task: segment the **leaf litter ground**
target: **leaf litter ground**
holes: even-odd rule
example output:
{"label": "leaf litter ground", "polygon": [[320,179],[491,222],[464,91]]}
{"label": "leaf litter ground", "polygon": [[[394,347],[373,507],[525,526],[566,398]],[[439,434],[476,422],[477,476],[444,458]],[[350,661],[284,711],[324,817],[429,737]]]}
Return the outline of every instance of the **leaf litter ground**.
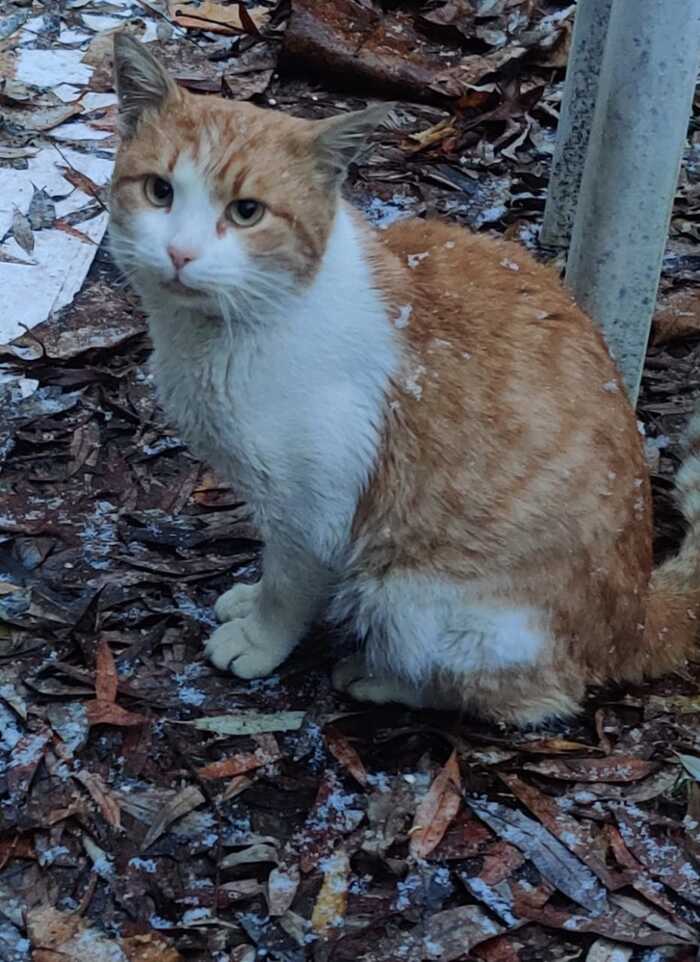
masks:
{"label": "leaf litter ground", "polygon": [[[112,960],[139,962],[301,960],[545,962],[692,962],[700,928],[700,702],[696,667],[650,686],[591,692],[581,717],[570,724],[521,733],[444,715],[352,704],[331,691],[327,669],[348,640],[321,626],[277,676],[247,684],[219,674],[201,660],[201,644],[213,626],[213,599],[236,578],[250,582],[258,576],[259,542],[237,494],[192,458],[154,403],[143,319],[133,295],[120,285],[104,248],[98,248],[86,281],[73,303],[1,350],[6,372],[0,430],[0,960]],[[202,92],[219,92],[316,117],[363,105],[369,95],[397,98],[396,121],[352,173],[347,194],[379,228],[405,216],[435,214],[520,239],[544,258],[555,254],[536,249],[574,5],[513,0],[455,0],[426,4],[296,0],[289,6],[203,3],[125,5],[76,0],[61,7],[19,4],[0,15],[0,54],[9,64],[35,64],[16,46],[30,22],[34,51],[78,50],[91,67],[91,86],[109,93],[108,36],[116,18],[153,43],[182,83]],[[700,162],[693,120],[664,269],[661,300],[640,403],[656,500],[659,557],[675,548],[682,528],[671,496],[684,425],[700,384],[697,230]],[[0,171],[21,171],[76,114],[55,103],[35,77],[0,91],[7,135],[0,146]],[[56,226],[55,197],[40,184],[12,215],[1,250],[5,268],[58,230],[84,246],[79,216]],[[59,158],[64,177],[97,222],[101,185],[83,171],[97,168]],[[110,161],[112,105],[79,120],[104,127],[97,157]],[[95,158],[95,142],[67,137],[72,157]]]}

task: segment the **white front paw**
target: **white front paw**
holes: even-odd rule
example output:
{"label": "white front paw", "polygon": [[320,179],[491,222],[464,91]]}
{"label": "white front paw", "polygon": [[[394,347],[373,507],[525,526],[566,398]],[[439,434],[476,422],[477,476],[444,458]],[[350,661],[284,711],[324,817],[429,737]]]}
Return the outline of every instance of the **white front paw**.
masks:
{"label": "white front paw", "polygon": [[230,671],[241,678],[248,679],[269,675],[287,656],[298,639],[288,637],[275,626],[266,624],[260,620],[255,611],[245,617],[239,617],[220,626],[206,642],[205,652],[210,661],[218,668]]}
{"label": "white front paw", "polygon": [[253,584],[238,583],[219,597],[215,605],[215,612],[219,622],[226,622],[238,618],[245,618],[251,613],[261,587],[261,581]]}

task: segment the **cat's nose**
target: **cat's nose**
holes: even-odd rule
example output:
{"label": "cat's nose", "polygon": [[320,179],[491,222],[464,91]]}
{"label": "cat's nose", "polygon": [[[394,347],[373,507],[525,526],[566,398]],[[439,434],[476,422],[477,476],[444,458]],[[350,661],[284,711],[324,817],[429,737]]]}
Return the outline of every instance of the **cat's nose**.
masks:
{"label": "cat's nose", "polygon": [[184,266],[195,259],[197,255],[192,249],[178,247],[171,245],[166,248],[175,269],[179,272]]}

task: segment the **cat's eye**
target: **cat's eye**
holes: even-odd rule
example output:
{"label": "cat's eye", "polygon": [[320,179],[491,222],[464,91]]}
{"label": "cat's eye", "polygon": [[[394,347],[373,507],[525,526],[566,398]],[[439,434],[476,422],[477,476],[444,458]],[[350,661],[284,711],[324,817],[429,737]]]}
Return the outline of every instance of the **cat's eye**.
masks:
{"label": "cat's eye", "polygon": [[157,207],[166,207],[171,205],[173,197],[173,190],[172,186],[168,181],[161,177],[156,175],[149,175],[144,182],[144,192],[147,199],[151,204]]}
{"label": "cat's eye", "polygon": [[233,202],[228,205],[226,212],[228,218],[236,225],[240,227],[249,227],[259,223],[263,216],[265,211],[265,207],[261,202],[250,199],[242,199]]}

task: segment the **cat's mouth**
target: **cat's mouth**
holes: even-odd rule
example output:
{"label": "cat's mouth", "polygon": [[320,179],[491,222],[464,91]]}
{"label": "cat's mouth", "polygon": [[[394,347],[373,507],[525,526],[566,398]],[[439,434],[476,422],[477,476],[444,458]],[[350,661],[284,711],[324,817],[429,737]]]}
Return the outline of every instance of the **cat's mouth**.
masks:
{"label": "cat's mouth", "polygon": [[201,292],[194,289],[186,285],[179,278],[173,278],[175,279],[160,283],[162,287],[172,293],[187,297],[200,296]]}

